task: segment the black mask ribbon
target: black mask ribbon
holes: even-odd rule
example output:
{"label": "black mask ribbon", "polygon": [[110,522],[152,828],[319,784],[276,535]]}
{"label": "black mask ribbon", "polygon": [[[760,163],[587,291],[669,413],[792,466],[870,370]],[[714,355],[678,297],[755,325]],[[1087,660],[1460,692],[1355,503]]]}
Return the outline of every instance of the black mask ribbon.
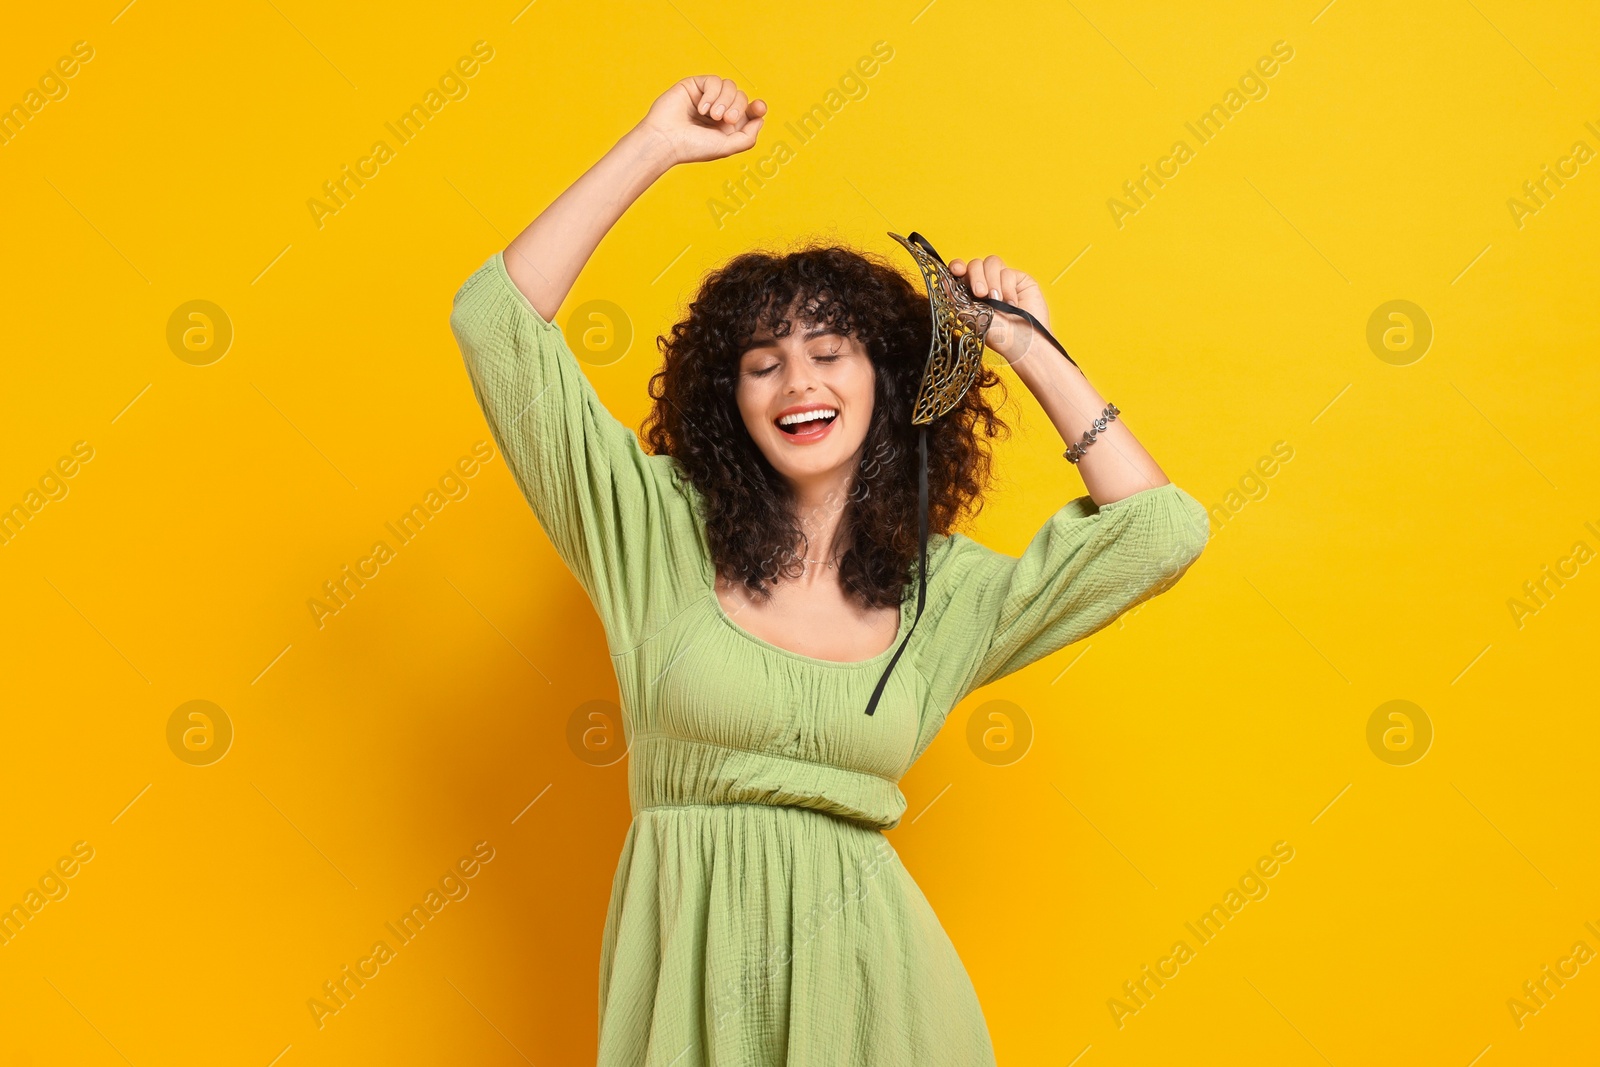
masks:
{"label": "black mask ribbon", "polygon": [[955,278],[931,244],[916,231],[907,238],[891,232],[890,236],[906,248],[916,261],[927,289],[933,323],[933,336],[911,418],[919,433],[919,555],[917,608],[913,623],[877,683],[864,714],[872,716],[894,668],[908,644],[925,607],[929,518],[927,430],[929,424],[958,405],[980,373],[985,340],[996,310],[1023,317],[1076,367],[1076,363],[1055,336],[1031,313],[995,297],[974,297],[967,280]]}

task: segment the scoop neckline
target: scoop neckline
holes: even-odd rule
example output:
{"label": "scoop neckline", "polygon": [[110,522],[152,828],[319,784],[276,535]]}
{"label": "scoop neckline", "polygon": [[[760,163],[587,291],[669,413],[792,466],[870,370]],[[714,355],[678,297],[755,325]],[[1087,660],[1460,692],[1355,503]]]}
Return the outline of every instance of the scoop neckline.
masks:
{"label": "scoop neckline", "polygon": [[913,604],[914,596],[908,596],[899,604],[899,623],[895,637],[889,647],[869,659],[854,661],[837,661],[810,656],[781,647],[739,626],[726,611],[717,595],[715,584],[716,577],[702,523],[700,531],[702,542],[701,573],[706,595],[710,602],[712,611],[734,633],[751,643],[788,658],[814,666],[837,669],[858,669],[884,663],[899,648],[909,629],[911,617],[915,609]]}
{"label": "scoop neckline", "polygon": [[884,662],[901,644],[909,627],[909,619],[914,609],[911,605],[914,598],[908,597],[899,604],[899,623],[895,637],[889,647],[869,659],[854,661],[837,661],[810,656],[784,648],[766,640],[738,625],[727,612],[717,595],[714,574],[708,576],[706,594],[712,604],[712,609],[725,625],[747,641],[789,658],[815,666],[838,669],[857,669]]}

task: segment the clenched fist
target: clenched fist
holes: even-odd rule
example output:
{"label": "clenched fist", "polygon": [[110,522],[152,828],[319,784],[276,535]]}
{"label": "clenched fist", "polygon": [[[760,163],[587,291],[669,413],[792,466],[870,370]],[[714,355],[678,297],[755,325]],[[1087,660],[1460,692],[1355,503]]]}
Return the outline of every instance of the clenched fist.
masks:
{"label": "clenched fist", "polygon": [[673,163],[705,161],[723,158],[751,148],[764,121],[768,106],[760,98],[750,102],[733,81],[713,75],[687,77],[672,86],[653,103],[638,126],[665,142]]}
{"label": "clenched fist", "polygon": [[[969,260],[952,259],[947,266],[955,277],[964,277],[975,296],[999,299],[1030,312],[1048,330],[1049,312],[1041,288],[1031,275],[1006,265],[998,254]],[[1049,343],[1035,334],[1032,323],[997,308],[985,344],[1013,364],[1020,361],[1036,342],[1047,347]]]}

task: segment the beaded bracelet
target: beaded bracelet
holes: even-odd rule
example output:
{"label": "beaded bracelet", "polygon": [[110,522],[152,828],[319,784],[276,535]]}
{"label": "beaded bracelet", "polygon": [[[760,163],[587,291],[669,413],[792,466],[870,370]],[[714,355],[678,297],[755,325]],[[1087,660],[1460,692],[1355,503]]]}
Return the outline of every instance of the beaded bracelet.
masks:
{"label": "beaded bracelet", "polygon": [[1085,453],[1088,447],[1094,443],[1098,434],[1106,429],[1109,422],[1114,420],[1120,411],[1114,404],[1108,403],[1101,416],[1093,421],[1092,428],[1084,433],[1081,442],[1070,445],[1063,455],[1070,463],[1077,464]]}

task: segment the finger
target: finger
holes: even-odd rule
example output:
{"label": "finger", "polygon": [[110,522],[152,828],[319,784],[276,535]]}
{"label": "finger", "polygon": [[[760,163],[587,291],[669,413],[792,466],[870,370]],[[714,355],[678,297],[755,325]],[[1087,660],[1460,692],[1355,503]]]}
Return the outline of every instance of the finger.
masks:
{"label": "finger", "polygon": [[714,75],[704,75],[697,78],[697,87],[700,94],[696,103],[698,113],[703,115],[707,113],[720,91],[723,79]]}
{"label": "finger", "polygon": [[697,114],[704,115],[709,111],[721,89],[722,80],[719,76],[711,75],[702,75],[697,80],[697,86],[699,94],[695,101]]}
{"label": "finger", "polygon": [[1007,267],[1002,270],[1000,276],[1000,286],[1001,298],[1007,302],[1015,304],[1018,298],[1018,281],[1021,275],[1020,271]]}
{"label": "finger", "polygon": [[981,297],[988,295],[988,283],[986,277],[986,265],[984,260],[976,259],[968,262],[967,280],[974,295]]}
{"label": "finger", "polygon": [[747,109],[747,114],[752,118],[756,118],[764,116],[768,110],[766,102],[762,99],[758,98],[750,103]]}
{"label": "finger", "polygon": [[1004,273],[1007,269],[999,255],[989,255],[985,261],[985,276],[989,281],[992,288],[991,297],[1002,297],[1002,282]]}
{"label": "finger", "polygon": [[983,275],[988,291],[979,295],[995,298],[1001,296],[1000,287],[1002,274],[1005,268],[1003,263],[998,255],[990,255],[983,260]]}
{"label": "finger", "polygon": [[756,140],[756,134],[760,133],[763,119],[752,119],[740,129],[729,131],[727,140],[722,144],[726,155],[734,155],[740,152],[745,152],[755,146]]}
{"label": "finger", "polygon": [[754,145],[758,134],[764,123],[764,118],[758,118],[748,122],[732,136],[737,138],[738,150],[746,150]]}
{"label": "finger", "polygon": [[964,276],[966,272],[966,264],[964,260],[956,259],[949,262],[948,266],[952,273],[957,276]]}
{"label": "finger", "polygon": [[748,99],[745,93],[741,90],[736,92],[724,115],[724,120],[737,125],[746,115],[748,104]]}
{"label": "finger", "polygon": [[737,86],[730,80],[723,80],[718,93],[707,113],[710,118],[719,121],[724,121],[725,112],[737,93]]}

